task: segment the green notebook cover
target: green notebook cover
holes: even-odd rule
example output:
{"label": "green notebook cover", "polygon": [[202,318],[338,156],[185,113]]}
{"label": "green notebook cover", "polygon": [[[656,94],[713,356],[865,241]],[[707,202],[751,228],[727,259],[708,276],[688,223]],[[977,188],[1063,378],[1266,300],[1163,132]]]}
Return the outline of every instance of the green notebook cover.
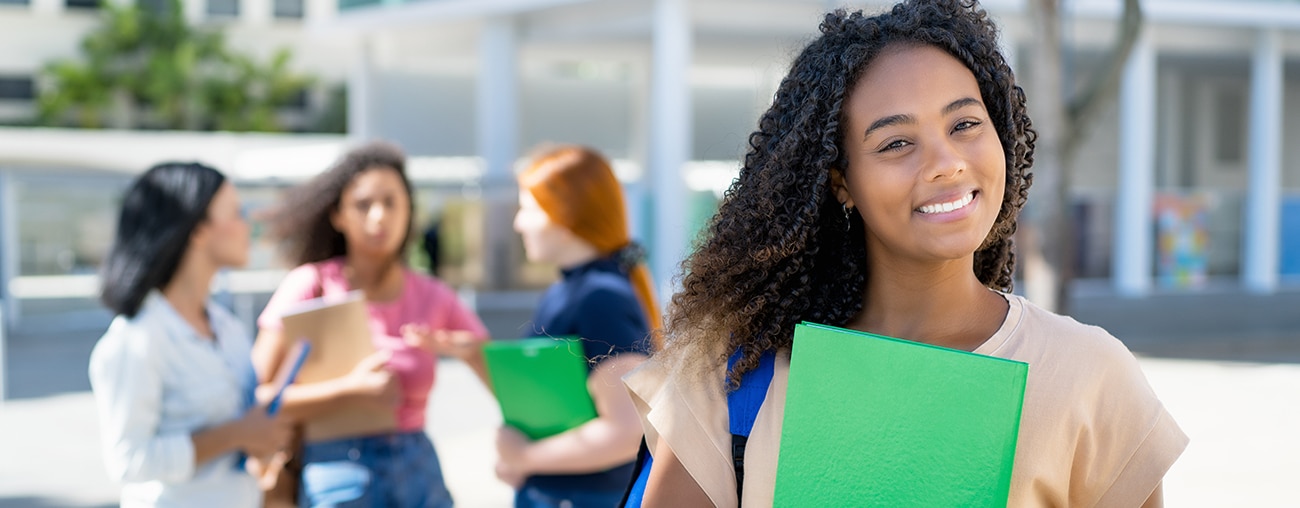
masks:
{"label": "green notebook cover", "polygon": [[535,440],[564,432],[594,418],[596,412],[586,384],[588,372],[586,357],[579,339],[542,337],[518,340],[493,341],[484,346],[484,353],[491,382],[505,422]]}
{"label": "green notebook cover", "polygon": [[1006,507],[1028,368],[1024,363],[806,322],[795,327],[774,497],[775,506]]}

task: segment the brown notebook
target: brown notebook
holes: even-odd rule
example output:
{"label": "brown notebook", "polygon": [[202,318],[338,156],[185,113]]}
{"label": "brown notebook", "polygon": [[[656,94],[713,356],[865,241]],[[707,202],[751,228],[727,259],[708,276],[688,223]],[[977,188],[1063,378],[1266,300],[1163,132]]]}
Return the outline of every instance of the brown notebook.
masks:
{"label": "brown notebook", "polygon": [[[363,359],[375,352],[363,292],[353,291],[343,296],[334,295],[307,300],[295,305],[282,315],[284,340],[289,343],[301,339],[310,341],[311,349],[298,374],[296,382],[305,384],[329,380],[346,375]],[[389,432],[396,428],[396,413],[391,410],[385,411],[365,406],[341,405],[338,409],[311,419],[305,423],[305,441],[312,442]]]}

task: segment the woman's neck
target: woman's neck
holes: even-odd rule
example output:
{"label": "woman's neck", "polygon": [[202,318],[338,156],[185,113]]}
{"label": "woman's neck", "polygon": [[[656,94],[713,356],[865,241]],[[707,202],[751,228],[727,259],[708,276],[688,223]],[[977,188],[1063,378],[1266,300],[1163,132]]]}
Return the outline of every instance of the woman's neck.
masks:
{"label": "woman's neck", "polygon": [[345,262],[345,275],[352,290],[363,290],[368,300],[376,302],[390,301],[397,298],[400,294],[403,282],[401,265],[395,257],[380,259],[357,255],[348,255]]}
{"label": "woman's neck", "polygon": [[1005,299],[986,288],[973,273],[973,256],[964,259],[926,265],[900,266],[872,262],[864,294],[865,301],[862,311],[849,323],[849,327],[878,334],[957,349],[973,350],[983,343],[1001,327],[1008,307]]}
{"label": "woman's neck", "polygon": [[211,289],[211,283],[217,271],[217,267],[187,253],[171,280],[161,291],[164,297],[180,316],[203,337],[213,337],[206,309],[207,302]]}
{"label": "woman's neck", "polygon": [[591,262],[601,257],[600,252],[593,246],[584,242],[575,242],[566,248],[557,253],[555,263],[559,267],[564,270],[568,270],[576,268]]}

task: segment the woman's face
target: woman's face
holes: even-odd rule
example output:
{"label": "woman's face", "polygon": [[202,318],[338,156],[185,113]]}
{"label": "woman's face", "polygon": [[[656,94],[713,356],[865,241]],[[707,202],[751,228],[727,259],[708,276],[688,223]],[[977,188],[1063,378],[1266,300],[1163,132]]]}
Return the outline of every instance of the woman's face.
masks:
{"label": "woman's face", "polygon": [[250,227],[244,216],[237,192],[231,183],[224,183],[210,202],[205,220],[200,223],[196,232],[196,237],[206,236],[202,244],[215,265],[222,267],[242,267],[247,263],[250,244]]}
{"label": "woman's face", "polygon": [[372,167],[356,175],[343,190],[338,207],[331,215],[331,224],[345,237],[349,255],[369,256],[378,259],[396,256],[405,239],[410,219],[410,197],[396,169],[385,167]]}
{"label": "woman's face", "polygon": [[931,262],[962,259],[973,254],[981,246],[995,222],[1003,200],[1006,168],[1003,148],[982,99],[975,77],[962,63],[933,45],[889,47],[870,64],[850,94],[846,107],[847,125],[842,143],[849,161],[843,179],[836,175],[835,184],[838,200],[859,210],[865,230],[869,259]]}
{"label": "woman's face", "polygon": [[513,223],[514,229],[521,235],[526,255],[529,261],[543,263],[561,263],[572,242],[581,241],[566,228],[554,222],[541,207],[531,193],[525,189],[519,192],[519,208]]}

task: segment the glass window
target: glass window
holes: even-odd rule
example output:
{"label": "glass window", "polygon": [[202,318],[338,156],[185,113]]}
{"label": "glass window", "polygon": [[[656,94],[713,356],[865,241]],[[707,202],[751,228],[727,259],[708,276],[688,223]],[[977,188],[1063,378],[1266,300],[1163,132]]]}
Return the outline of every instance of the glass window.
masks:
{"label": "glass window", "polygon": [[65,6],[69,9],[99,9],[99,0],[65,0]]}
{"label": "glass window", "polygon": [[18,175],[14,178],[19,245],[19,274],[24,276],[82,274],[94,273],[98,268],[112,241],[121,196],[130,180],[125,177],[107,177],[68,173],[51,175],[46,173],[39,176],[26,177]]}
{"label": "glass window", "polygon": [[33,80],[29,77],[6,77],[0,76],[0,100],[14,100],[29,101],[35,99],[35,91]]}
{"label": "glass window", "polygon": [[207,0],[207,15],[215,17],[239,17],[239,0]]}
{"label": "glass window", "polygon": [[288,19],[300,19],[304,17],[304,0],[274,0],[273,9],[273,14],[275,18]]}
{"label": "glass window", "polygon": [[141,10],[161,14],[166,13],[170,10],[172,3],[168,0],[136,0],[136,4]]}

